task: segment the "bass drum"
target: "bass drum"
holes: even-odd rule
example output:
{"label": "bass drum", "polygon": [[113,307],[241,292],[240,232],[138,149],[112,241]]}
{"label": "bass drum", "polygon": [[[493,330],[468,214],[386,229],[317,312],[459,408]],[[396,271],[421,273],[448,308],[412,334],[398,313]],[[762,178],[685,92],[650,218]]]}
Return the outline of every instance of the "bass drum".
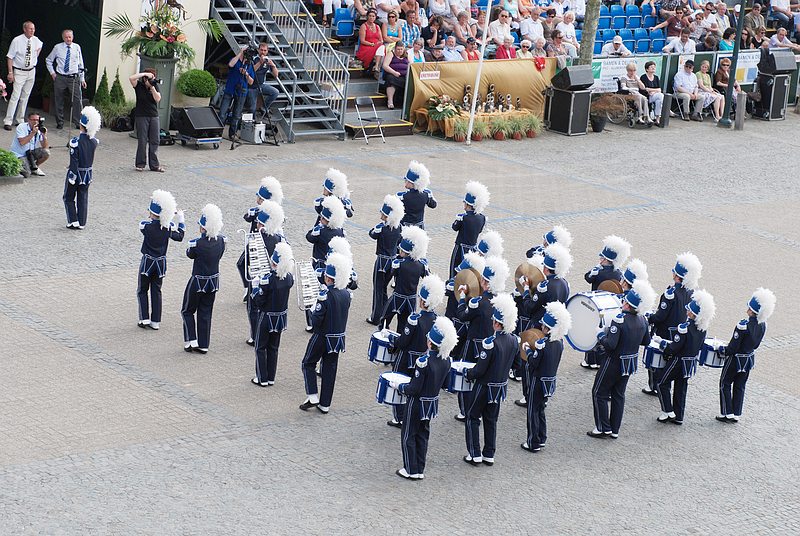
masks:
{"label": "bass drum", "polygon": [[523,344],[527,342],[531,348],[534,348],[535,342],[540,339],[546,337],[541,329],[533,328],[522,332],[520,335],[520,356],[523,361],[527,361],[527,355],[523,348]]}
{"label": "bass drum", "polygon": [[514,274],[514,280],[518,292],[523,293],[524,289],[523,285],[519,282],[520,277],[524,275],[528,279],[530,287],[533,288],[546,278],[540,268],[528,262],[524,262],[517,267]]}
{"label": "bass drum", "polygon": [[458,272],[455,277],[454,286],[455,292],[462,284],[468,288],[466,293],[468,298],[472,298],[480,296],[482,293],[480,282],[481,282],[481,276],[474,268],[468,268]]}
{"label": "bass drum", "polygon": [[598,291],[604,291],[609,292],[613,294],[623,294],[623,289],[621,283],[618,281],[609,279],[609,280],[602,281],[598,287]]}
{"label": "bass drum", "polygon": [[587,352],[593,349],[597,342],[597,328],[609,326],[616,315],[620,313],[622,304],[618,295],[603,291],[576,293],[566,302],[566,307],[572,318],[572,326],[566,336],[567,341],[575,350]]}

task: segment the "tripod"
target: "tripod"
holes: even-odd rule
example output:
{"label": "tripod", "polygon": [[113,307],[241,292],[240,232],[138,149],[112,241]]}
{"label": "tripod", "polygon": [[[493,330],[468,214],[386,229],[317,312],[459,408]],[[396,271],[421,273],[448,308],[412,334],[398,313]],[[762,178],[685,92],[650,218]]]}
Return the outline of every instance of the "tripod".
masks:
{"label": "tripod", "polygon": [[[72,138],[72,132],[74,125],[73,116],[74,98],[76,89],[75,84],[80,78],[81,74],[87,70],[85,68],[79,67],[78,70],[78,74],[72,79],[71,88],[70,99],[69,120],[70,126],[68,130],[67,143],[66,147],[69,147],[69,142]],[[81,92],[81,105],[83,96]],[[63,98],[62,94],[59,98]]]}

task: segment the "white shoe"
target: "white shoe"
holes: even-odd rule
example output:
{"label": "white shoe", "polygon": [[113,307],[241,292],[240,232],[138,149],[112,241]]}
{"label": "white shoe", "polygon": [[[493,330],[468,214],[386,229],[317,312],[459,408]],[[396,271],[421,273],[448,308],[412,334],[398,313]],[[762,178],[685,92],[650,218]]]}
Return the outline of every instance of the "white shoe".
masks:
{"label": "white shoe", "polygon": [[420,480],[424,479],[424,474],[412,474],[414,475],[410,475],[412,480]]}
{"label": "white shoe", "polygon": [[410,479],[414,478],[404,469],[406,468],[402,468],[398,470],[397,469],[396,474],[399,476],[406,479]]}
{"label": "white shoe", "polygon": [[36,169],[31,172],[33,175],[40,176],[46,176],[45,172],[44,172],[39,168]]}
{"label": "white shoe", "polygon": [[313,327],[311,326],[306,326],[305,329],[306,332],[311,332],[313,329]]}
{"label": "white shoe", "polygon": [[82,225],[78,225],[77,228],[77,229],[82,230],[86,227]]}
{"label": "white shoe", "polygon": [[160,322],[151,322],[150,324],[150,328],[154,330],[159,330],[160,328]]}

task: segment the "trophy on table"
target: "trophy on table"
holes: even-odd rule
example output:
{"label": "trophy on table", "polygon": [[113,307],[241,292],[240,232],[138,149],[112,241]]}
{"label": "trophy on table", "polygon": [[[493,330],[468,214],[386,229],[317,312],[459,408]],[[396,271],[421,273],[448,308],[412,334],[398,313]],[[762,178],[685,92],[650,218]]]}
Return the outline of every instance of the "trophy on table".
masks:
{"label": "trophy on table", "polygon": [[465,109],[471,109],[471,97],[472,89],[470,85],[466,85],[464,90],[463,103]]}
{"label": "trophy on table", "polygon": [[521,110],[521,101],[520,97],[517,97],[516,100],[516,104],[515,109],[517,110]]}
{"label": "trophy on table", "polygon": [[513,105],[512,104],[512,99],[511,94],[507,94],[505,99],[506,107],[507,111],[513,111],[514,109]]}

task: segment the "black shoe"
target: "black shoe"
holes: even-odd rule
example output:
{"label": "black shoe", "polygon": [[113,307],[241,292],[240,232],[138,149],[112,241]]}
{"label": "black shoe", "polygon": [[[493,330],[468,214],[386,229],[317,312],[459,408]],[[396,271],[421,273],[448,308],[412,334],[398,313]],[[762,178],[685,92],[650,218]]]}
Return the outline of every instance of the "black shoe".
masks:
{"label": "black shoe", "polygon": [[317,404],[319,403],[313,403],[309,401],[305,402],[299,406],[299,409],[306,411],[319,405]]}
{"label": "black shoe", "polygon": [[11,131],[12,130],[12,126],[10,125],[4,125],[4,130],[9,131]]}
{"label": "black shoe", "polygon": [[366,318],[365,321],[369,324],[373,325],[374,326],[378,326],[379,324],[379,322],[375,321],[374,320],[370,318]]}
{"label": "black shoe", "polygon": [[266,382],[262,383],[259,382],[257,378],[256,379],[255,377],[250,380],[252,384],[253,384],[260,387],[267,387],[268,385]]}
{"label": "black shoe", "polygon": [[715,416],[715,419],[720,422],[727,423],[729,423],[734,422],[725,416]]}
{"label": "black shoe", "polygon": [[463,461],[473,466],[478,466],[482,465],[482,461],[477,461],[473,459],[470,456],[466,455],[463,457]]}
{"label": "black shoe", "polygon": [[666,423],[670,421],[673,418],[668,416],[664,418],[660,417],[657,417],[657,422],[662,423]]}
{"label": "black shoe", "polygon": [[485,465],[489,466],[493,466],[494,464],[494,458],[489,458],[483,457],[482,462]]}
{"label": "black shoe", "polygon": [[454,416],[455,420],[459,421],[460,422],[465,422],[466,419],[467,418],[459,413]]}
{"label": "black shoe", "polygon": [[393,420],[389,420],[388,422],[387,420],[387,425],[392,427],[401,428],[402,428],[402,424],[401,422],[397,422]]}
{"label": "black shoe", "polygon": [[527,442],[520,444],[520,447],[524,450],[534,453],[541,451],[541,447],[532,447],[527,444]]}
{"label": "black shoe", "polygon": [[593,429],[592,431],[588,431],[587,434],[589,437],[596,438],[606,438],[610,437],[610,433],[598,432],[596,433]]}
{"label": "black shoe", "polygon": [[329,413],[329,409],[324,410],[318,404],[316,405],[317,409],[321,414],[326,415]]}
{"label": "black shoe", "polygon": [[405,469],[398,469],[395,474],[405,479],[411,479],[411,476],[407,474],[404,470]]}
{"label": "black shoe", "polygon": [[209,349],[205,348],[193,347],[192,350],[197,353],[203,354],[207,354]]}
{"label": "black shoe", "polygon": [[668,423],[669,422],[676,425],[682,425],[684,421],[680,420],[676,420],[678,419],[671,417],[668,419]]}
{"label": "black shoe", "polygon": [[591,364],[587,363],[586,361],[582,361],[580,364],[581,367],[585,369],[590,369],[592,368]]}
{"label": "black shoe", "polygon": [[252,340],[251,338],[246,340],[246,344],[250,346],[254,347],[255,343],[253,339]]}
{"label": "black shoe", "polygon": [[56,129],[60,130],[63,129],[64,125],[63,123],[57,123],[56,125]]}
{"label": "black shoe", "polygon": [[[139,328],[146,329],[149,327],[149,323],[139,322],[138,321],[137,325]],[[74,227],[67,227],[71,229]]]}
{"label": "black shoe", "polygon": [[526,407],[528,406],[527,399],[524,403],[520,400],[516,400],[515,399],[514,404],[521,407]]}
{"label": "black shoe", "polygon": [[185,352],[191,353],[193,350],[191,346],[185,346],[184,349]]}
{"label": "black shoe", "polygon": [[700,115],[695,113],[696,114],[692,114],[691,119],[690,117],[691,121],[700,122],[702,122],[702,117],[701,119]]}
{"label": "black shoe", "polygon": [[656,390],[652,390],[648,388],[642,388],[642,392],[647,395],[653,396],[657,396],[658,394]]}

